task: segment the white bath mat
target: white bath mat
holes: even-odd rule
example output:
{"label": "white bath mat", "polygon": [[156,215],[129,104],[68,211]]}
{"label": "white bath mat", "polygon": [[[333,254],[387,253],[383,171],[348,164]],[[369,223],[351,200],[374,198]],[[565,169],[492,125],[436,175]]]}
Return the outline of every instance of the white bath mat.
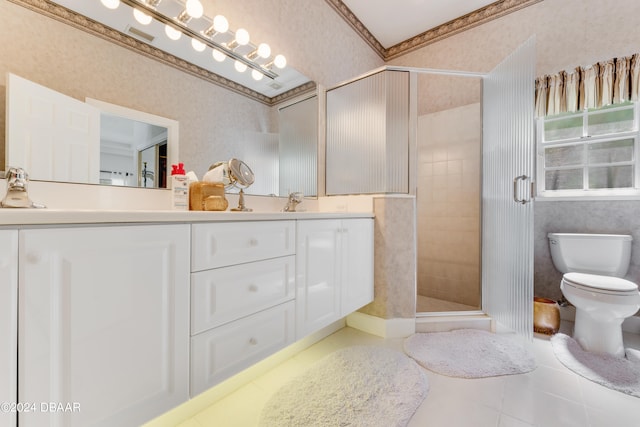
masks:
{"label": "white bath mat", "polygon": [[550,339],[555,355],[563,365],[580,375],[592,381],[612,389],[635,396],[640,398],[640,351],[626,348],[626,357],[617,357],[612,355],[592,353],[584,351],[578,342],[565,334],[557,333]]}
{"label": "white bath mat", "polygon": [[264,427],[287,426],[351,426],[376,427],[406,426],[428,391],[428,382],[425,374],[415,362],[400,352],[382,347],[368,346],[353,346],[332,353],[314,364],[304,373],[282,386],[263,408],[259,425]]}
{"label": "white bath mat", "polygon": [[420,364],[428,369],[440,374],[454,377],[469,378],[478,378],[525,373],[533,370],[536,366],[535,359],[525,347],[516,339],[510,336],[495,334],[487,331],[471,329],[460,329],[447,332],[421,333],[410,336],[404,342],[405,351]]}

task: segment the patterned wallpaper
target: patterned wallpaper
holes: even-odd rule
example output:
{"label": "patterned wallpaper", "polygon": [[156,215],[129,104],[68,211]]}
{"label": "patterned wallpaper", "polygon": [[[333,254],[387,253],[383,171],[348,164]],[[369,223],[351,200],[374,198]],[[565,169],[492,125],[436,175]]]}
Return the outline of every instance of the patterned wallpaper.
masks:
{"label": "patterned wallpaper", "polygon": [[[0,73],[12,72],[81,100],[90,97],[174,119],[180,121],[181,159],[188,168],[201,174],[214,161],[231,157],[242,140],[243,132],[277,132],[276,108],[263,105],[245,97],[28,10],[6,0],[0,0]],[[613,57],[637,52],[640,41],[640,2],[633,0],[606,2],[599,0],[545,0],[425,46],[390,61],[390,65],[397,65],[486,72],[532,35],[537,37],[537,76]],[[285,53],[290,64],[319,84],[329,87],[382,65],[384,60],[324,1],[305,1],[303,8],[298,0],[204,0],[205,8],[225,15],[233,25],[244,25],[257,40],[267,40],[275,50]],[[478,102],[480,93],[476,78],[466,83],[433,79],[420,83],[421,114],[443,110]],[[545,227],[553,227],[557,210],[548,207],[535,210],[540,219],[546,218]],[[4,156],[4,103],[0,101],[0,161]],[[608,213],[599,208],[600,219],[614,214],[617,208],[612,204]],[[4,82],[0,81],[0,99],[5,96]],[[545,266],[536,261],[536,274]],[[632,209],[637,209],[640,202],[632,202]]]}
{"label": "patterned wallpaper", "polygon": [[[186,167],[202,175],[214,161],[227,159],[235,154],[246,136],[252,132],[277,132],[277,107],[270,107],[98,37],[94,36],[5,0],[0,0],[0,75],[11,72],[80,100],[89,97],[177,120],[180,124],[180,158]],[[382,61],[350,27],[324,2],[309,2],[302,8],[297,0],[248,0],[243,2],[227,1],[204,1],[205,8],[226,15],[232,24],[246,26],[256,40],[268,40],[274,51],[283,52],[291,65],[315,81],[325,85],[332,85],[382,65]],[[0,162],[4,165],[4,102],[0,102]],[[0,98],[5,99],[5,80],[0,78]]]}
{"label": "patterned wallpaper", "polygon": [[[537,45],[537,76],[543,75],[620,56],[627,56],[637,52],[640,44],[640,3],[636,0],[619,0],[615,2],[606,2],[599,0],[546,0],[426,46],[390,61],[394,65],[488,72],[512,51],[534,34]],[[552,265],[548,249],[547,232],[584,232],[631,233],[638,240],[640,201],[622,201],[562,202],[536,202],[535,213],[535,295],[559,298],[559,274]],[[480,101],[480,88],[476,79],[433,77],[421,77],[419,89],[420,114],[445,110]],[[640,247],[636,241],[632,249],[633,255],[629,278],[640,283],[639,267]]]}
{"label": "patterned wallpaper", "polygon": [[[390,61],[392,65],[423,67],[482,72],[488,72],[512,51],[534,34],[537,45],[537,66],[536,75],[542,75],[593,63],[614,57],[636,53],[640,42],[640,33],[636,30],[640,24],[640,2],[633,0],[619,0],[615,2],[604,2],[600,0],[545,0],[426,46]],[[477,102],[479,98],[479,90],[473,87],[473,83],[461,83],[457,80],[449,82],[441,81],[420,87],[426,104],[420,105],[423,112],[432,112]]]}

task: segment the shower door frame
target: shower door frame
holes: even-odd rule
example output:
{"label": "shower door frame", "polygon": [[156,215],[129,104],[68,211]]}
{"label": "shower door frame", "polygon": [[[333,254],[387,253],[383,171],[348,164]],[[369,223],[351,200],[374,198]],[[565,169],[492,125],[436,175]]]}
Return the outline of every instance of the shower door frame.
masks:
{"label": "shower door frame", "polygon": [[[389,69],[401,71],[408,71],[410,75],[410,118],[411,122],[409,127],[413,134],[410,137],[410,159],[409,172],[410,194],[417,196],[417,178],[418,174],[417,157],[417,137],[418,103],[417,74],[437,75],[466,78],[472,78],[479,79],[481,83],[488,75],[487,73],[471,72],[452,70],[425,68],[401,67],[388,67]],[[482,302],[483,286],[481,282],[480,308],[476,310],[452,311],[424,312],[416,312],[416,318],[423,318],[437,316],[475,316],[487,314],[483,311]],[[479,244],[482,245],[482,233],[481,231]],[[478,202],[481,206],[483,200],[479,198]],[[479,218],[482,222],[482,210]],[[482,149],[482,133],[480,136]],[[417,256],[417,243],[416,245],[416,258]],[[417,294],[417,282],[416,284],[416,296]],[[482,105],[482,98],[479,103]],[[415,227],[417,232],[417,223]],[[482,252],[479,257],[482,258]],[[478,178],[482,179],[482,175]]]}
{"label": "shower door frame", "polygon": [[[535,36],[532,37],[516,49],[489,73],[481,73],[425,68],[401,67],[384,67],[389,70],[406,71],[410,73],[410,149],[409,182],[410,194],[417,196],[417,74],[425,74],[480,78],[482,83],[481,104],[482,127],[481,142],[482,151],[481,156],[481,218],[482,223],[481,236],[481,310],[416,313],[416,317],[445,316],[469,316],[485,314],[495,320],[499,329],[514,332],[528,340],[532,339],[533,307],[533,246],[532,242],[533,224],[533,182],[527,200],[519,199],[515,193],[523,191],[523,181],[535,176],[535,127],[533,121],[533,93],[535,74]],[[487,216],[485,210],[486,187],[485,176],[486,137],[485,104],[485,88],[488,80],[495,77],[496,69],[522,52],[521,57],[530,61],[531,85],[530,119],[531,123],[529,134],[520,133],[533,142],[528,154],[525,150],[509,149],[509,155],[519,155],[519,166],[523,166],[523,172],[513,177],[513,202],[522,206],[526,212],[520,219],[525,221],[526,225],[524,247],[524,255],[519,256],[517,268],[522,270],[514,273],[514,267],[510,266],[510,272],[494,271],[488,272],[497,268],[497,263],[487,263],[487,258],[495,257],[498,250],[487,241]],[[505,313],[505,301],[496,301],[496,295],[506,290],[508,294],[509,302],[516,302],[510,313]],[[513,278],[518,282],[519,290],[513,292],[506,281]],[[516,127],[526,124],[529,119],[517,122]],[[492,251],[491,256],[485,256],[485,251]],[[509,194],[501,194],[502,198],[512,196]],[[491,292],[496,286],[502,290]],[[494,281],[502,282],[497,285]],[[533,49],[533,53],[526,49]]]}

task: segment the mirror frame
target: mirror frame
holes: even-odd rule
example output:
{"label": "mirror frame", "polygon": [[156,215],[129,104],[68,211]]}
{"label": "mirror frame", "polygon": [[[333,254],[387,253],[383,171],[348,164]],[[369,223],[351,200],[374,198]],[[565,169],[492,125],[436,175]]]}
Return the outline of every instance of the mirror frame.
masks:
{"label": "mirror frame", "polygon": [[[85,98],[86,103],[99,109],[101,113],[104,113],[153,125],[167,128],[167,176],[171,176],[171,164],[178,164],[179,154],[179,122],[175,120],[140,111],[91,98]],[[171,189],[168,183],[166,188],[156,188],[159,189]]]}

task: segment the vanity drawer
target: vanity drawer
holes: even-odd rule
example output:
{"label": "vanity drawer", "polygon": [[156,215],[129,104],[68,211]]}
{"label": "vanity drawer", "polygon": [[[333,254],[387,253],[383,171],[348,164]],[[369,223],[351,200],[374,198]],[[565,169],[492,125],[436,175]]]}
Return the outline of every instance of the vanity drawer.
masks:
{"label": "vanity drawer", "polygon": [[193,335],[295,298],[295,256],[290,256],[192,273],[191,278],[191,331]]}
{"label": "vanity drawer", "polygon": [[295,328],[295,302],[291,301],[253,315],[202,333],[191,338],[191,396],[193,397],[229,377],[261,360],[277,351],[294,342]]}
{"label": "vanity drawer", "polygon": [[229,222],[198,224],[192,224],[192,272],[225,266],[295,254],[295,221],[239,221]]}

